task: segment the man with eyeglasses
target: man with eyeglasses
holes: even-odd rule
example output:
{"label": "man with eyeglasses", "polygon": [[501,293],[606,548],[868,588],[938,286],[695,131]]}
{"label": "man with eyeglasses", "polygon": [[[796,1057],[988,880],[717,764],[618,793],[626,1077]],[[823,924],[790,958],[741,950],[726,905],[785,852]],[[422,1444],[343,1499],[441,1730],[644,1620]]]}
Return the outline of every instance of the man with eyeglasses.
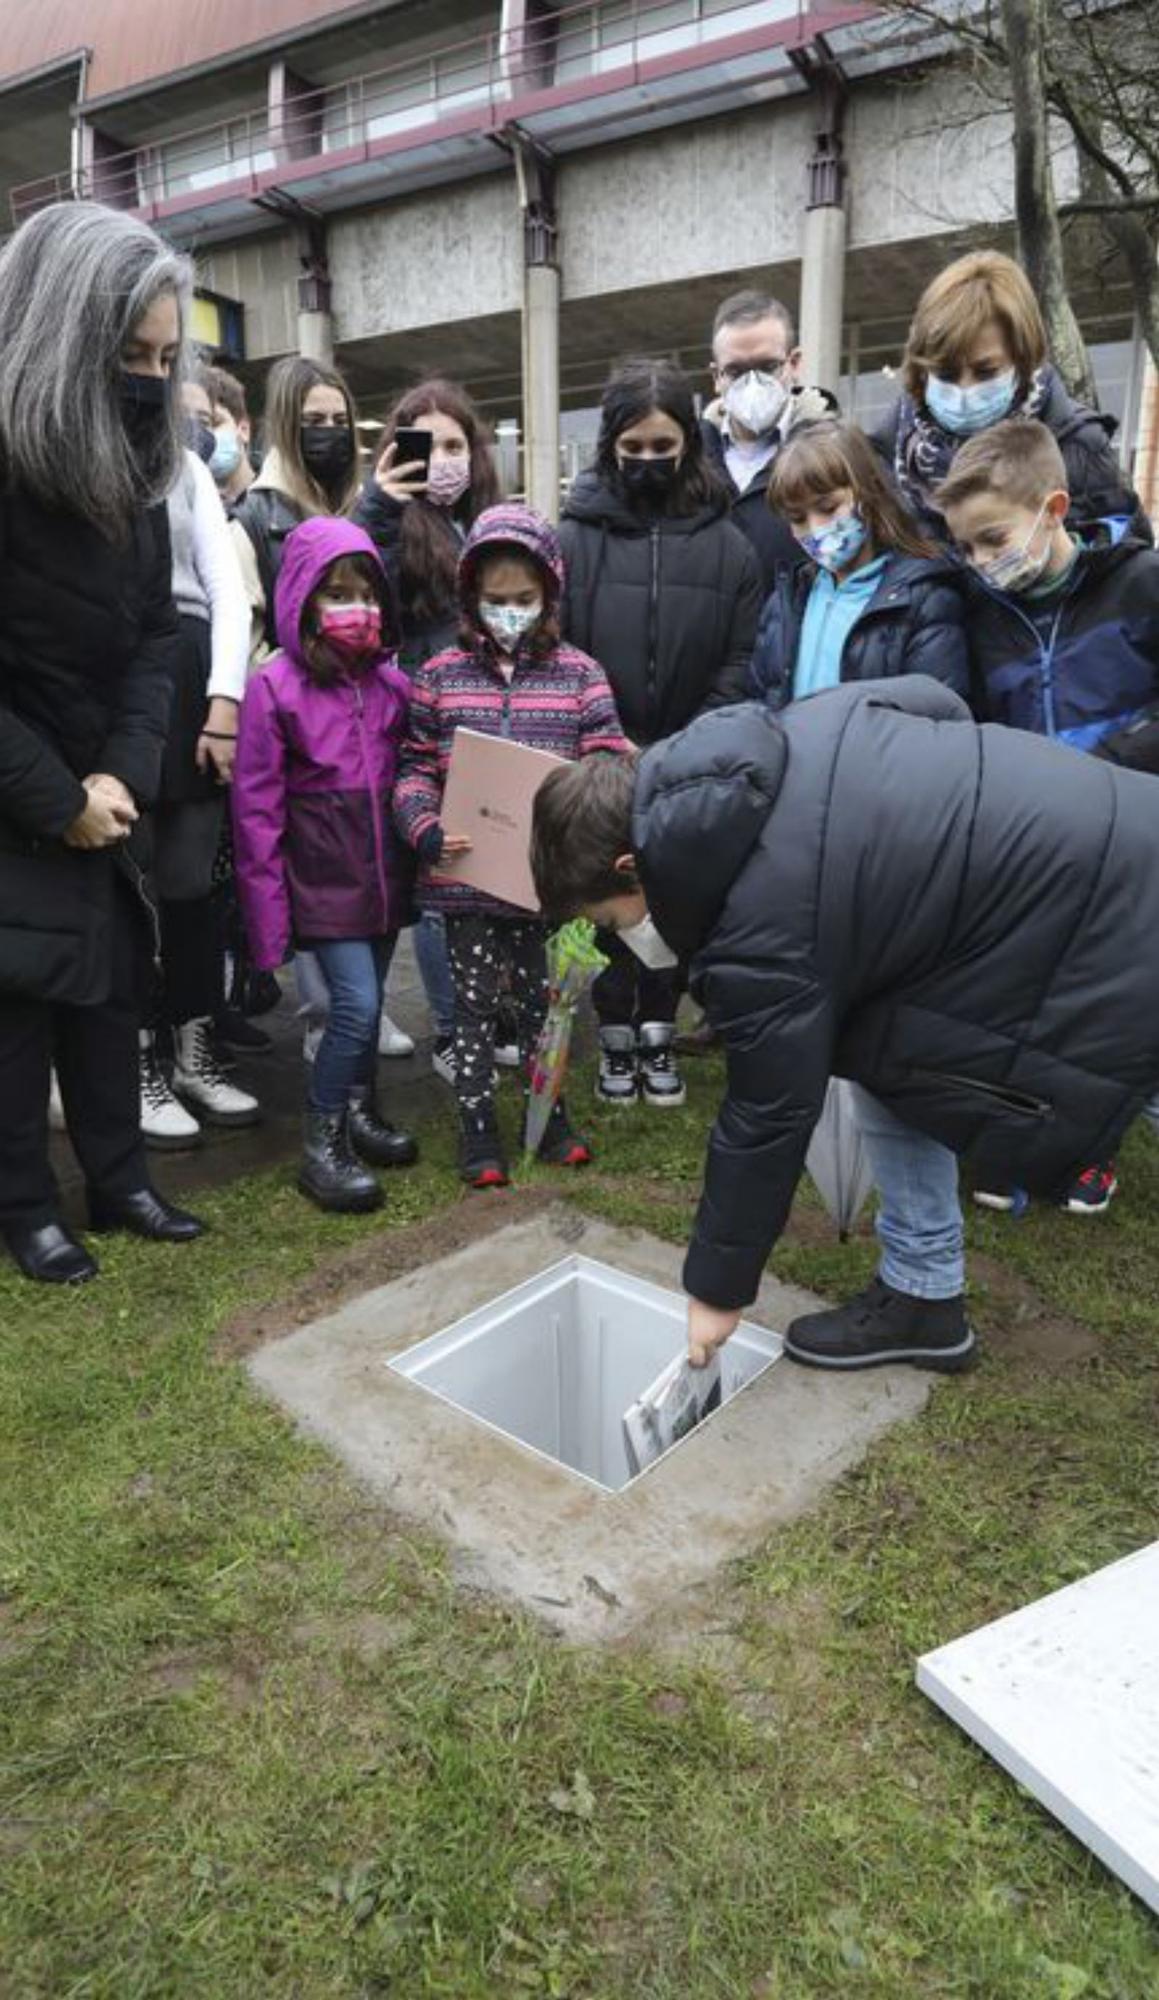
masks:
{"label": "man with eyeglasses", "polygon": [[802,357],[788,309],[773,297],[750,289],[728,297],[717,311],[713,331],[711,365],[716,399],[706,412],[703,428],[707,454],[730,488],[733,519],[756,549],[766,591],[772,587],[778,565],[800,561],[801,552],[784,521],[769,511],[765,498],[772,461],[790,429],[802,422],[814,421],[837,410],[836,399],[826,390],[807,387],[799,380]]}

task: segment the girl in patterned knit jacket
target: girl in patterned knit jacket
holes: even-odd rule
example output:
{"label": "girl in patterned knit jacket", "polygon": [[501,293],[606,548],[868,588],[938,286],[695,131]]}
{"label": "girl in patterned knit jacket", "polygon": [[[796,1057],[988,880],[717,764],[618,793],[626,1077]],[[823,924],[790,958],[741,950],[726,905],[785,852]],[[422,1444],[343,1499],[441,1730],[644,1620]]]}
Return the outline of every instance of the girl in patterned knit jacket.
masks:
{"label": "girl in patterned knit jacket", "polygon": [[[438,862],[468,844],[441,820],[442,799],[456,728],[497,735],[574,760],[595,753],[629,751],[604,671],[591,658],[560,640],[558,618],[565,569],[558,538],[546,520],[523,506],[505,502],[481,513],[468,537],[459,567],[461,643],[420,665],[413,681],[409,728],[394,802],[397,824],[421,863],[420,897],[423,907],[443,912],[456,999],[454,1064],[461,1131],[462,1177],[473,1187],[503,1186],[508,1178],[494,1103],[495,1015],[506,975],[515,1002],[521,1058],[525,1067],[542,1028],[547,1002],[545,926],[522,911],[466,884],[437,875]],[[539,1155],[552,1164],[579,1166],[591,1159],[586,1143],[571,1131],[562,1099],[554,1109]]]}

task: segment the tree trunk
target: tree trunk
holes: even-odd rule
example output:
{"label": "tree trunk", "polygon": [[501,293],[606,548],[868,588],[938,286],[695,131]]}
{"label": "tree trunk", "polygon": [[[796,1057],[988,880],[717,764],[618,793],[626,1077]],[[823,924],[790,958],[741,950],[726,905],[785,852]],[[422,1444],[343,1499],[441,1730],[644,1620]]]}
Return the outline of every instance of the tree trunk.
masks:
{"label": "tree trunk", "polygon": [[1155,367],[1159,371],[1159,256],[1148,231],[1138,215],[1124,214],[1103,217],[1104,226],[1119,252],[1128,271],[1142,335]]}
{"label": "tree trunk", "polygon": [[1015,205],[1020,255],[1045,320],[1049,353],[1067,389],[1081,400],[1095,405],[1097,399],[1090,364],[1067,291],[1062,241],[1051,168],[1043,54],[1045,24],[1043,0],[1000,0],[1008,55],[1014,129]]}

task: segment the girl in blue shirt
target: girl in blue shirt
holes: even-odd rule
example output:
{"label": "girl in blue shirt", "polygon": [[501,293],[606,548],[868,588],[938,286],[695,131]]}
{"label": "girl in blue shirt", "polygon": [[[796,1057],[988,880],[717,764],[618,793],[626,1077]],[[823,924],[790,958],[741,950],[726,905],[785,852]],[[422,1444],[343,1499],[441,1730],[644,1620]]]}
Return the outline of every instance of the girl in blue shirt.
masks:
{"label": "girl in blue shirt", "polygon": [[769,505],[786,520],[803,553],[800,563],[782,568],[763,608],[750,671],[750,690],[775,708],[846,682],[925,672],[966,696],[970,687],[961,566],[926,540],[896,497],[866,436],[854,425],[828,420],[804,427],[783,446],[774,463],[768,493]]}

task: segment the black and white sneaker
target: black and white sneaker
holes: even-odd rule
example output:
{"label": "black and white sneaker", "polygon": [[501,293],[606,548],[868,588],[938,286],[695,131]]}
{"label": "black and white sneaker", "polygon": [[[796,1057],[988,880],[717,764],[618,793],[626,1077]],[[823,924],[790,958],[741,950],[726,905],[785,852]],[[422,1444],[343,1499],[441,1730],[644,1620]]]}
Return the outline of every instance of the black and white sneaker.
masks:
{"label": "black and white sneaker", "polygon": [[686,1092],[674,1052],[675,1028],[672,1023],[644,1023],[639,1027],[637,1047],[641,1093],[645,1103],[658,1108],[674,1108],[685,1104]]}
{"label": "black and white sneaker", "polygon": [[454,1037],[450,1035],[437,1037],[432,1051],[431,1062],[433,1071],[443,1081],[453,1088],[456,1081],[456,1069],[454,1055]]}
{"label": "black and white sneaker", "polygon": [[638,1096],[638,1080],[635,1031],[629,1026],[610,1026],[599,1029],[599,1067],[596,1085],[596,1095],[602,1102],[622,1106],[636,1103]]}
{"label": "black and white sneaker", "polygon": [[939,1372],[954,1373],[970,1367],[976,1357],[977,1338],[968,1321],[963,1296],[940,1300],[923,1299],[896,1291],[876,1276],[861,1294],[840,1306],[796,1319],[787,1329],[783,1343],[786,1355],[809,1366],[849,1370],[891,1363],[904,1363]]}

